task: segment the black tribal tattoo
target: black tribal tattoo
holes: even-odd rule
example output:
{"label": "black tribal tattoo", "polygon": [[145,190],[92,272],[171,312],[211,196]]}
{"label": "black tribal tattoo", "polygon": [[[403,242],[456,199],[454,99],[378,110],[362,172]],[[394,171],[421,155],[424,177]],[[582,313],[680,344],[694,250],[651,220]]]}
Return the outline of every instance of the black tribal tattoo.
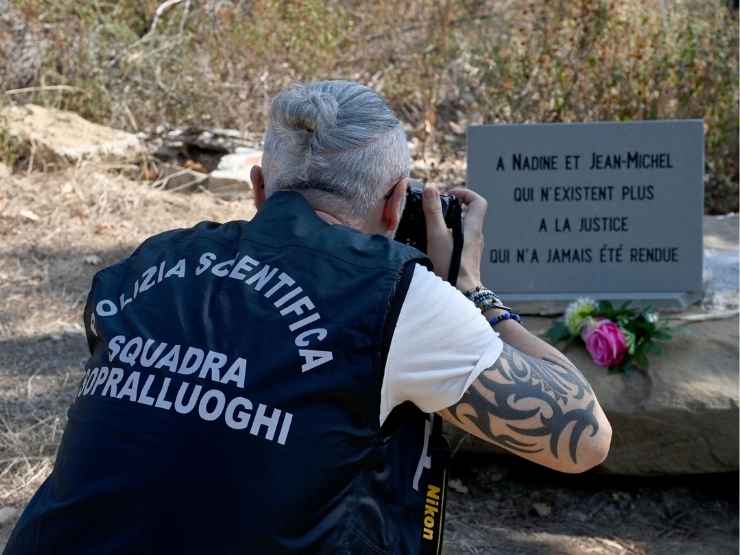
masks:
{"label": "black tribal tattoo", "polygon": [[[592,438],[598,431],[599,425],[594,413],[595,404],[591,388],[576,368],[564,357],[541,359],[524,354],[505,343],[502,353],[494,365],[478,377],[458,403],[447,410],[450,416],[460,424],[473,425],[491,442],[507,449],[524,454],[540,453],[546,448],[533,438],[547,438],[552,455],[558,458],[558,443],[568,424],[573,424],[568,443],[570,457],[574,463],[578,463],[576,454],[579,441],[584,432],[590,428]],[[512,434],[494,433],[492,426],[494,419],[504,422]],[[540,402],[528,409],[517,408],[515,404],[524,399],[532,399]],[[582,407],[565,410],[569,400],[583,400]],[[537,416],[536,423],[527,425],[522,422]],[[587,397],[592,399],[586,404]]]}

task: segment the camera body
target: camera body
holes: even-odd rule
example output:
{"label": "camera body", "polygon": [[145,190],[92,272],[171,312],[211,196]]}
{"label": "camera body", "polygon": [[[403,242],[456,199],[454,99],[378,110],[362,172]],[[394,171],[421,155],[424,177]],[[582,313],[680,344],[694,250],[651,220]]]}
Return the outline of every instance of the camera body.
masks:
{"label": "camera body", "polygon": [[[410,180],[407,190],[406,204],[395,236],[395,240],[414,247],[426,254],[427,243],[425,217],[422,204],[423,187],[419,181]],[[462,235],[462,208],[459,200],[452,195],[440,194],[444,220],[448,228],[452,230],[454,237]]]}

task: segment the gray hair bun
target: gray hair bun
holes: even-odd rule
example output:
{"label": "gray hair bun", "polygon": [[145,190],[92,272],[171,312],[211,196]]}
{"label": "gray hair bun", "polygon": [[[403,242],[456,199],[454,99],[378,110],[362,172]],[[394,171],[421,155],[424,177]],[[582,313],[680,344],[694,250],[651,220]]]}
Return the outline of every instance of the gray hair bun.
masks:
{"label": "gray hair bun", "polygon": [[271,120],[289,130],[305,131],[307,133],[314,135],[314,142],[322,134],[336,127],[339,105],[334,95],[323,92],[309,90],[305,87],[296,87],[288,90],[276,98],[271,108]]}
{"label": "gray hair bun", "polygon": [[283,91],[274,98],[270,109],[269,122],[264,143],[263,172],[268,193],[278,190],[299,190],[316,205],[330,207],[334,214],[341,212],[358,220],[365,218],[375,202],[387,192],[388,188],[409,172],[410,159],[406,135],[398,120],[383,98],[370,88],[357,82],[336,80],[298,84]]}

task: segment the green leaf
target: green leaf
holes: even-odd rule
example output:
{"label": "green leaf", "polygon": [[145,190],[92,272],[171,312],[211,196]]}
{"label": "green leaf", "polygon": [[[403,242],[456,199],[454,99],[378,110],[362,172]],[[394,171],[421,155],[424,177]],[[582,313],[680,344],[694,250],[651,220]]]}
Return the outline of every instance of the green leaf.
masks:
{"label": "green leaf", "polygon": [[627,329],[622,329],[622,332],[625,338],[626,343],[628,347],[628,351],[630,355],[634,355],[636,347],[636,339],[635,334]]}
{"label": "green leaf", "polygon": [[562,320],[558,320],[548,329],[545,335],[552,342],[556,343],[567,339],[571,337],[571,334],[566,324]]}

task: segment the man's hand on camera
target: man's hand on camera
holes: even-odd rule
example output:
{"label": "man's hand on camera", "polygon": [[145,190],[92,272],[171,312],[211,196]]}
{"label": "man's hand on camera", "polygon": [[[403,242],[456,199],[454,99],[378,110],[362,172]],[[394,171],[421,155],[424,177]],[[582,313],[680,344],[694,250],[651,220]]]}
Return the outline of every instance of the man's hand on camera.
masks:
{"label": "man's hand on camera", "polygon": [[[483,226],[487,209],[487,201],[480,195],[466,188],[456,188],[449,192],[458,198],[464,207],[463,227],[464,239],[459,275],[456,286],[462,291],[467,291],[481,285],[480,274],[480,266],[483,249]],[[434,266],[435,273],[444,279],[447,279],[453,247],[452,236],[444,221],[439,192],[433,185],[426,185],[423,196],[423,205],[427,236],[427,252]]]}
{"label": "man's hand on camera", "polygon": [[[563,472],[583,472],[603,462],[608,454],[612,433],[611,427],[591,387],[583,375],[562,353],[527,330],[518,322],[507,320],[500,323],[496,331],[503,345],[496,361],[477,377],[457,403],[439,412],[446,421],[471,434],[532,461]],[[463,224],[464,241],[457,287],[464,292],[480,285],[480,266],[483,249],[483,227],[487,206],[487,201],[470,189],[458,188],[450,191],[464,205]],[[438,275],[446,280],[452,249],[453,241],[443,219],[438,190],[428,187],[424,190],[423,203],[427,234],[427,252]],[[484,314],[487,320],[502,313],[500,308],[492,308]]]}

